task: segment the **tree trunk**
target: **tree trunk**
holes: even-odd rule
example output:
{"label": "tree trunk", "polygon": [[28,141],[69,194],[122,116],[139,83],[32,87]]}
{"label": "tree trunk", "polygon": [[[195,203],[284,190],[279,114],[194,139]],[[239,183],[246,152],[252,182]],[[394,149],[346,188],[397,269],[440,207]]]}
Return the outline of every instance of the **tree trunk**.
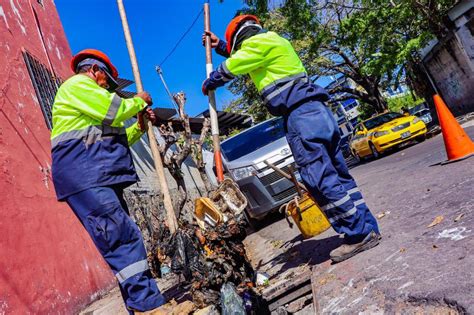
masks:
{"label": "tree trunk", "polygon": [[367,93],[367,98],[362,98],[361,100],[374,108],[375,112],[382,113],[388,110],[388,105],[385,99],[380,91],[380,87],[378,83],[373,79],[366,78],[366,79],[359,83],[364,89]]}

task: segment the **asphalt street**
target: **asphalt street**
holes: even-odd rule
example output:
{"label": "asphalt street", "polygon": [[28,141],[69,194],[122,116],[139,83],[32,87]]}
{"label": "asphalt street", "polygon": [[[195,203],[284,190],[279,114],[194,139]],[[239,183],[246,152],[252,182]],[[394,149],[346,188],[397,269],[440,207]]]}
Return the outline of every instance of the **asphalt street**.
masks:
{"label": "asphalt street", "polygon": [[[246,240],[247,250],[255,268],[271,275],[270,284],[280,281],[283,277],[288,281],[303,268],[313,268],[317,285],[317,313],[325,314],[424,313],[474,313],[473,293],[474,285],[474,238],[474,157],[460,162],[444,165],[439,165],[446,157],[442,136],[438,135],[421,143],[397,150],[378,159],[351,166],[351,172],[356,179],[370,209],[378,217],[383,239],[380,245],[339,264],[331,264],[328,253],[343,241],[331,229],[316,237],[303,241],[296,227],[291,230],[283,219],[269,223],[266,227],[248,236]],[[474,139],[474,127],[472,123],[465,125],[467,133]]]}

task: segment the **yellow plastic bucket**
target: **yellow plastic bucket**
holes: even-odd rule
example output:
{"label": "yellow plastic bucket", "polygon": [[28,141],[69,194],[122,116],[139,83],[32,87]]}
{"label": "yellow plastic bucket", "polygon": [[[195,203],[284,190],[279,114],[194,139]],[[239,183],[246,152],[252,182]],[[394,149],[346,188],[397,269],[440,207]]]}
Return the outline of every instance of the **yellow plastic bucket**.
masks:
{"label": "yellow plastic bucket", "polygon": [[302,197],[295,197],[295,199],[289,202],[286,207],[286,215],[291,216],[293,220],[298,227],[304,238],[310,238],[327,230],[331,225],[325,215],[314,200],[310,197],[308,193],[304,193]]}
{"label": "yellow plastic bucket", "polygon": [[204,197],[195,199],[195,211],[194,216],[198,224],[201,229],[205,230],[208,225],[213,227],[217,225],[224,220],[222,214],[211,199]]}

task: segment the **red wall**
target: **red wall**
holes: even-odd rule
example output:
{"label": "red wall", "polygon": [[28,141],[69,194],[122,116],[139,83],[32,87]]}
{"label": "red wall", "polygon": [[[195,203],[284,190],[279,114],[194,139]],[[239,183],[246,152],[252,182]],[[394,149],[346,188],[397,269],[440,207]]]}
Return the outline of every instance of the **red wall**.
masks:
{"label": "red wall", "polygon": [[53,1],[43,0],[43,7],[35,0],[0,0],[0,234],[0,314],[52,314],[71,314],[93,299],[96,293],[113,285],[113,276],[98,253],[89,237],[67,205],[56,201],[53,185],[48,171],[51,165],[49,133],[25,64],[21,52],[24,47],[45,65],[49,65],[46,53],[41,42],[33,10],[37,13],[47,52],[57,74],[65,79],[71,74],[68,68],[71,53]]}

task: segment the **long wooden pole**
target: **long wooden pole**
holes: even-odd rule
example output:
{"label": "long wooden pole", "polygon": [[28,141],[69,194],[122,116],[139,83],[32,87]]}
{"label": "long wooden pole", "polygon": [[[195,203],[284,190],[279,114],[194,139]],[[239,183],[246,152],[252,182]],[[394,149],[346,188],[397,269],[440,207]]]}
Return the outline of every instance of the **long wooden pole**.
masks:
{"label": "long wooden pole", "polygon": [[[282,176],[291,181],[292,181],[292,176],[279,168],[275,165],[266,160],[265,159],[264,163]],[[302,184],[303,183],[297,182],[298,186],[302,189],[306,191],[307,191],[307,187]]]}
{"label": "long wooden pole", "polygon": [[[171,233],[173,234],[178,228],[177,220],[173,208],[169,190],[164,171],[161,157],[151,122],[147,120],[147,133],[152,154],[159,183],[159,187],[163,195],[164,206],[167,214],[167,222]],[[143,92],[143,87],[137,61],[129,27],[124,6],[122,0],[117,0],[119,10],[122,22],[126,42],[132,66],[137,92]]]}
{"label": "long wooden pole", "polygon": [[[209,105],[210,118],[211,124],[211,131],[213,142],[214,153],[214,157],[216,168],[218,181],[221,182],[224,180],[223,169],[220,144],[219,133],[218,120],[216,108],[215,91],[211,90],[212,91],[208,91]],[[207,78],[209,78],[210,74],[213,71],[212,56],[211,38],[207,34],[205,43],[206,51],[206,68]],[[208,1],[204,3],[204,27],[206,32],[211,32],[210,23],[210,6]]]}

